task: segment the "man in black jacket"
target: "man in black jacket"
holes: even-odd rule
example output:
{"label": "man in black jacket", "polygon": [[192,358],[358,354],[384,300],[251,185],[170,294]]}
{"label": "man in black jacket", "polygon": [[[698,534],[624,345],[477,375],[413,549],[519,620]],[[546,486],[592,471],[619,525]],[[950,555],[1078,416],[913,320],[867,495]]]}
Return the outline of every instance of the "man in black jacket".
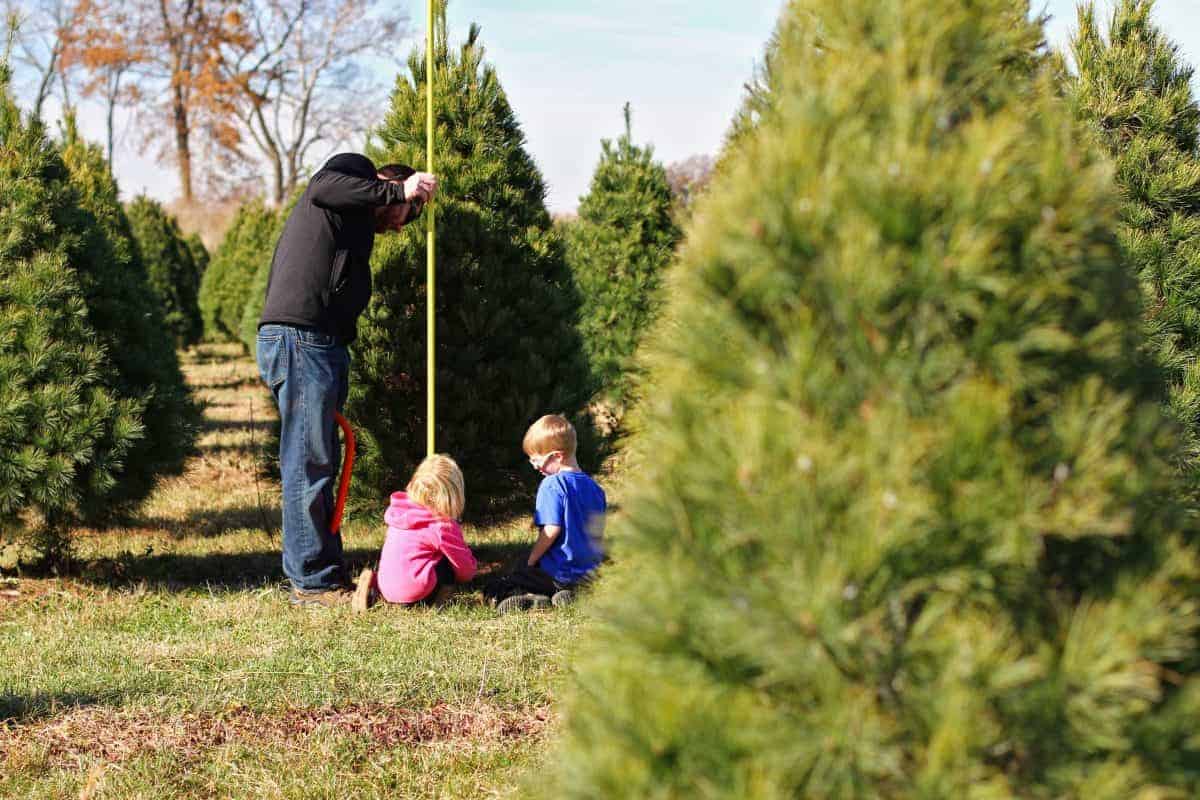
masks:
{"label": "man in black jacket", "polygon": [[329,530],[334,505],[333,486],[340,450],[333,413],[342,409],[348,393],[349,354],[346,347],[356,336],[356,323],[371,297],[370,258],[376,233],[398,230],[418,216],[437,189],[436,177],[399,164],[376,169],[369,159],[360,154],[340,154],[331,158],[314,176],[289,217],[275,249],[257,339],[257,359],[260,376],[274,394],[281,418],[280,466],[283,501],[283,571],[292,584],[291,601],[299,605],[331,605],[348,600],[341,539]]}

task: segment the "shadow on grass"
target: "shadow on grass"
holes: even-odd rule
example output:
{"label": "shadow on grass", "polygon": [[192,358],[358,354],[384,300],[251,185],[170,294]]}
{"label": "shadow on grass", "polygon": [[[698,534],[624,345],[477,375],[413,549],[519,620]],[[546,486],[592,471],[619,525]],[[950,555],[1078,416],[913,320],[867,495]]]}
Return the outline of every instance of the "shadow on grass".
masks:
{"label": "shadow on grass", "polygon": [[252,432],[257,442],[265,441],[275,421],[269,418],[257,418],[252,421],[246,420],[222,420],[206,419],[199,425],[201,433],[224,432]]}
{"label": "shadow on grass", "polygon": [[[277,544],[274,548],[234,553],[183,554],[128,553],[114,558],[102,558],[90,562],[82,569],[79,579],[90,583],[117,588],[129,586],[143,586],[152,591],[183,592],[204,589],[217,593],[232,592],[264,587],[276,582],[283,588],[285,581],[281,564],[281,553]],[[376,548],[355,548],[345,550],[344,556],[350,578],[365,566],[372,565],[379,555]]]}
{"label": "shadow on grass", "polygon": [[36,692],[28,695],[0,693],[0,724],[7,722],[28,722],[53,716],[67,710],[99,705],[112,704],[120,699],[121,693],[97,693],[75,692],[51,693]]}
{"label": "shadow on grass", "polygon": [[[208,553],[202,554],[154,553],[152,547],[141,553],[125,552],[115,556],[96,559],[79,564],[78,576],[82,581],[111,587],[142,586],[152,590],[175,592],[206,589],[217,592],[243,591],[275,582],[284,583],[279,539],[268,540],[265,536],[260,549],[233,553]],[[472,547],[478,562],[478,575],[463,587],[465,591],[481,588],[487,580],[510,571],[527,556],[530,544],[519,542],[480,543]],[[377,568],[380,551],[378,547],[349,547],[343,553],[349,579],[353,579],[365,567]]]}
{"label": "shadow on grass", "polygon": [[250,387],[261,386],[263,382],[256,376],[247,376],[245,377],[235,377],[222,380],[206,381],[198,381],[192,385],[197,390],[213,391],[237,389]]}
{"label": "shadow on grass", "polygon": [[264,530],[276,537],[281,526],[281,513],[276,492],[264,490],[264,506],[242,506],[215,510],[197,509],[190,512],[183,519],[162,517],[138,517],[131,526],[141,527],[160,528],[167,530],[176,538],[198,537],[203,538],[216,538],[233,532],[245,530]]}

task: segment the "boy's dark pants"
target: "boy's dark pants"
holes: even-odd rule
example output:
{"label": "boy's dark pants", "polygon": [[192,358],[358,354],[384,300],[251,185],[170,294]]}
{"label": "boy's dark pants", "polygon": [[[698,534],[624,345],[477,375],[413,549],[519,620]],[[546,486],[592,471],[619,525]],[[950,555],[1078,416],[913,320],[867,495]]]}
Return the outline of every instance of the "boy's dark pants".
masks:
{"label": "boy's dark pants", "polygon": [[588,582],[588,578],[573,584],[568,584],[557,581],[539,567],[529,566],[522,560],[514,571],[495,580],[484,588],[484,596],[496,603],[511,596],[527,593],[550,596],[561,590],[579,588]]}

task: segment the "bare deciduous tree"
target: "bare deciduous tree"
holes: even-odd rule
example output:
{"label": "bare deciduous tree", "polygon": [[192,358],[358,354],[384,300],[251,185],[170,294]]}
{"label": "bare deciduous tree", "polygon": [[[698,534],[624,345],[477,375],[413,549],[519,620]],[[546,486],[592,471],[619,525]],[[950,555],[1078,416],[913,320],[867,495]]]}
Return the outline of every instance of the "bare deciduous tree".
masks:
{"label": "bare deciduous tree", "polygon": [[11,40],[11,56],[16,63],[30,72],[33,77],[33,114],[40,119],[46,102],[57,89],[64,106],[71,103],[71,82],[69,76],[69,65],[64,62],[63,56],[68,32],[78,23],[74,0],[6,0],[5,9]]}
{"label": "bare deciduous tree", "polygon": [[682,208],[689,208],[696,198],[708,186],[716,161],[709,155],[699,154],[671,164],[666,167],[668,181],[673,195]]}
{"label": "bare deciduous tree", "polygon": [[374,75],[361,63],[364,58],[396,51],[404,17],[379,10],[378,0],[245,0],[247,40],[224,44],[228,80],[242,90],[235,106],[241,134],[265,158],[271,193],[276,203],[284,202],[311,165],[313,147],[320,144],[333,145],[364,131],[373,120],[382,95]]}
{"label": "bare deciduous tree", "polygon": [[[81,43],[73,58],[86,67],[92,83],[113,99],[111,107],[127,101],[142,119],[167,122],[171,134],[161,154],[175,156],[184,203],[191,203],[194,197],[194,153],[198,138],[213,137],[236,141],[236,127],[230,123],[238,87],[227,81],[221,55],[223,46],[249,47],[248,38],[239,0],[78,0],[81,13],[73,38]],[[146,130],[153,132],[161,129],[152,124]],[[162,140],[151,133],[146,140]]]}

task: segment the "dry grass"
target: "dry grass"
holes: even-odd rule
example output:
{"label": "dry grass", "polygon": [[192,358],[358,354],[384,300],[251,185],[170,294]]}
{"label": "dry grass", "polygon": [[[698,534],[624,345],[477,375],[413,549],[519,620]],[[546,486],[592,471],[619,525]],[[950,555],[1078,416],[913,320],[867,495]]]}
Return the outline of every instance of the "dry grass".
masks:
{"label": "dry grass", "polygon": [[302,708],[266,713],[235,706],[218,713],[187,713],[168,717],[154,710],[135,710],[80,706],[48,719],[25,724],[0,723],[0,763],[16,763],[36,758],[44,768],[70,768],[94,760],[116,765],[151,753],[167,752],[179,760],[199,761],[213,748],[231,745],[254,747],[303,749],[310,738],[329,735],[361,737],[366,753],[372,754],[382,750],[465,740],[501,741],[541,736],[551,713],[547,706],[515,710],[484,704],[462,707],[442,705],[420,710],[374,705],[354,705],[337,708]]}

